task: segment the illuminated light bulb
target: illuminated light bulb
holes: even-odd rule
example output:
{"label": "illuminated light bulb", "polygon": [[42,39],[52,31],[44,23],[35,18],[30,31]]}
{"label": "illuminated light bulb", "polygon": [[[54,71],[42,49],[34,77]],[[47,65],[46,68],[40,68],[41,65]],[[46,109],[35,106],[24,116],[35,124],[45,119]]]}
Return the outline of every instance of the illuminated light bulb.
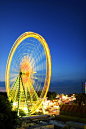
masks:
{"label": "illuminated light bulb", "polygon": [[27,107],[24,107],[25,114],[26,113],[28,113],[28,111]]}
{"label": "illuminated light bulb", "polygon": [[13,106],[16,106],[16,103],[14,101]]}
{"label": "illuminated light bulb", "polygon": [[39,112],[38,108],[37,111],[38,112]]}

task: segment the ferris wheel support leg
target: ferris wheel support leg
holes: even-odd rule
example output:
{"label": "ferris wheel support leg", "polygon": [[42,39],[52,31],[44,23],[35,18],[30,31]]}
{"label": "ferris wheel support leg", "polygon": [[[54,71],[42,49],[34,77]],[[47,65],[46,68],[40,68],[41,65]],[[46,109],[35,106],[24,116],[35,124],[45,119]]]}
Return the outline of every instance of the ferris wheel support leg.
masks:
{"label": "ferris wheel support leg", "polygon": [[28,86],[28,90],[30,95],[31,104],[33,105],[33,100],[32,99],[30,86]]}
{"label": "ferris wheel support leg", "polygon": [[45,110],[43,105],[41,105],[44,115],[45,114]]}
{"label": "ferris wheel support leg", "polygon": [[24,93],[25,100],[26,106],[28,110],[28,114],[29,113],[28,115],[30,115],[29,111],[30,112],[28,107],[27,100],[24,87],[23,84],[21,76],[20,77],[22,84],[22,86]]}
{"label": "ferris wheel support leg", "polygon": [[16,100],[16,98],[18,91],[18,84],[15,92],[14,101],[13,102],[17,101]]}
{"label": "ferris wheel support leg", "polygon": [[15,87],[18,80],[18,76],[14,84],[12,89],[8,98],[9,101],[11,101],[11,96]]}
{"label": "ferris wheel support leg", "polygon": [[18,117],[19,115],[19,111],[20,99],[20,78],[19,76],[18,87],[19,85],[18,90]]}

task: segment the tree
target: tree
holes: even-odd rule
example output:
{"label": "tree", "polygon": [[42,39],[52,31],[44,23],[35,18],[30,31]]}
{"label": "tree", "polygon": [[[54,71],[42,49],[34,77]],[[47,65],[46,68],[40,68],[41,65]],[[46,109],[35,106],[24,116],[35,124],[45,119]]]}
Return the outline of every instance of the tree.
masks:
{"label": "tree", "polygon": [[2,95],[6,97],[7,99],[7,93],[5,92],[0,92],[0,95]]}
{"label": "tree", "polygon": [[17,121],[18,119],[17,112],[16,111],[12,111],[12,106],[10,102],[9,102],[7,98],[2,95],[0,95],[0,129],[8,129],[6,128],[11,129],[15,129],[18,123]]}
{"label": "tree", "polygon": [[56,98],[57,93],[55,92],[51,92],[50,90],[47,94],[48,99],[52,100]]}
{"label": "tree", "polygon": [[56,92],[52,92],[52,95],[55,100],[57,93]]}
{"label": "tree", "polygon": [[54,99],[52,93],[50,99],[51,100],[53,100]]}
{"label": "tree", "polygon": [[48,99],[52,98],[51,97],[51,93],[52,94],[50,90],[47,94]]}

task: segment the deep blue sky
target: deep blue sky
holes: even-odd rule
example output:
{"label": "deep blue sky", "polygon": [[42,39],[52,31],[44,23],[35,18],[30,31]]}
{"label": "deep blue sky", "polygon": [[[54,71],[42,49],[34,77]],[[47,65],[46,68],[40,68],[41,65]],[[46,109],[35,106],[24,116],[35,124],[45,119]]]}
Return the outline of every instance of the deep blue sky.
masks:
{"label": "deep blue sky", "polygon": [[85,82],[86,80],[86,0],[6,0],[2,0],[2,3],[0,0],[0,81],[4,81],[5,79],[5,72],[7,60],[10,50],[13,44],[18,37],[23,33],[27,31],[32,31],[39,34],[43,36],[48,44],[49,48],[50,48],[52,64],[52,73],[51,82],[56,84],[58,85],[51,85],[50,88],[54,90],[58,90],[58,87],[65,86],[69,88],[69,87],[74,86],[83,81]]}

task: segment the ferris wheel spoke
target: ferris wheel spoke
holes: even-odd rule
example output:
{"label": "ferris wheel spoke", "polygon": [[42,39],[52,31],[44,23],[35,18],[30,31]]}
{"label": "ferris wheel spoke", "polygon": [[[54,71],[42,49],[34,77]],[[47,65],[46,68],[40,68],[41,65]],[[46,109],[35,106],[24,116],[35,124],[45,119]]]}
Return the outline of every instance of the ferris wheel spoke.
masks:
{"label": "ferris wheel spoke", "polygon": [[39,78],[35,77],[32,77],[31,79],[35,79],[35,80]]}
{"label": "ferris wheel spoke", "polygon": [[18,73],[12,73],[14,74],[10,73],[10,76],[11,78],[16,77],[20,74]]}
{"label": "ferris wheel spoke", "polygon": [[[15,63],[21,64],[20,63],[22,59],[22,56],[23,58],[26,54],[27,56],[27,52],[21,52],[21,54],[18,54],[15,59],[14,62],[15,60]],[[29,51],[28,50],[28,52],[29,52]],[[19,52],[18,51],[18,53],[19,53]]]}
{"label": "ferris wheel spoke", "polygon": [[35,55],[34,58],[35,60],[34,61],[38,63],[38,62],[40,59],[39,53],[38,55]]}
{"label": "ferris wheel spoke", "polygon": [[45,74],[43,73],[44,74],[40,73],[35,73],[35,76],[39,76],[40,74],[40,76],[45,75],[46,77],[46,72]]}
{"label": "ferris wheel spoke", "polygon": [[44,70],[42,66],[40,64],[38,65],[34,68],[34,72],[35,70],[38,74],[39,70],[40,72]]}
{"label": "ferris wheel spoke", "polygon": [[33,79],[37,79],[37,80],[42,82],[43,80],[44,77],[45,79],[46,74],[43,75],[43,73],[39,73],[41,74],[37,74],[34,76],[33,74]]}
{"label": "ferris wheel spoke", "polygon": [[[12,66],[16,68],[20,67],[19,66],[19,64],[20,60],[19,57],[14,57],[14,59],[12,63]],[[18,59],[15,59],[16,58]]]}
{"label": "ferris wheel spoke", "polygon": [[13,77],[15,78],[9,78],[10,82],[10,84],[14,82],[15,82],[15,81],[17,77]]}
{"label": "ferris wheel spoke", "polygon": [[31,67],[32,65],[34,61],[34,60],[33,58],[30,62]]}
{"label": "ferris wheel spoke", "polygon": [[[45,58],[41,60],[36,64],[38,65],[33,67],[35,68],[39,65],[41,65],[43,70],[43,62],[46,60]],[[37,62],[37,61],[36,60],[36,62]]]}
{"label": "ferris wheel spoke", "polygon": [[12,65],[13,68],[18,69],[19,69],[19,62],[18,64],[19,59],[18,61],[14,61]]}
{"label": "ferris wheel spoke", "polygon": [[[17,63],[19,61],[20,57],[21,56],[17,53],[15,57],[14,55],[14,59],[13,57],[15,63]],[[21,52],[21,54],[22,54],[22,53]]]}
{"label": "ferris wheel spoke", "polygon": [[[29,46],[28,48],[28,45],[26,48],[26,44],[22,44],[22,46],[21,44],[18,50],[17,49],[17,53],[16,58],[19,54],[19,56],[24,54],[28,52],[30,52],[31,47]],[[27,46],[28,44],[29,44],[28,42]],[[21,54],[20,55],[20,53],[21,53]]]}
{"label": "ferris wheel spoke", "polygon": [[[33,54],[36,49],[36,53],[38,49],[39,51],[40,45],[39,43],[37,46],[35,45],[34,44],[34,48],[31,52],[33,56]],[[36,42],[34,43],[36,44]]]}
{"label": "ferris wheel spoke", "polygon": [[36,85],[36,89],[39,89],[36,91],[39,91],[41,86],[41,84],[37,83],[38,84],[34,84]]}
{"label": "ferris wheel spoke", "polygon": [[39,54],[38,51],[40,51],[39,48],[40,45],[37,45],[37,47],[35,47],[31,53],[32,53],[33,56],[34,54],[35,49],[37,54],[37,56],[35,53],[35,57],[34,57],[35,59],[38,55]]}
{"label": "ferris wheel spoke", "polygon": [[28,111],[29,111],[27,102],[27,98],[25,92],[25,90],[23,84],[21,76],[20,78],[20,82],[24,93],[25,101]]}
{"label": "ferris wheel spoke", "polygon": [[[38,59],[36,59],[36,60],[37,63],[35,64],[39,64],[44,62],[45,60],[46,62],[46,57],[42,58],[42,59],[38,57]],[[41,59],[41,60],[40,61],[40,59]]]}
{"label": "ferris wheel spoke", "polygon": [[17,76],[19,75],[19,71],[10,71],[10,77]]}
{"label": "ferris wheel spoke", "polygon": [[10,74],[9,79],[18,77],[19,75],[19,73],[13,72],[15,73],[10,72]]}
{"label": "ferris wheel spoke", "polygon": [[11,69],[13,71],[19,71],[20,67],[18,63],[14,63]]}

